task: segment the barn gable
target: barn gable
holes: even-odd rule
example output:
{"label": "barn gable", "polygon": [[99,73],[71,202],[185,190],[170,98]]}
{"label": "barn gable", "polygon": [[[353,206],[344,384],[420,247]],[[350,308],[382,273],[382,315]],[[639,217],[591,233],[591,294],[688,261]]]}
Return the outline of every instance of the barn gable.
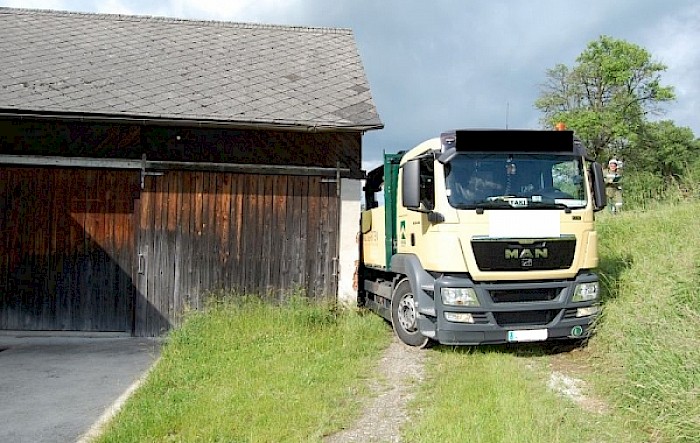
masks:
{"label": "barn gable", "polygon": [[359,212],[362,132],[382,128],[350,29],[312,28],[0,8],[0,154],[0,329],[102,331],[123,331],[138,335],[157,335],[177,324],[184,309],[201,306],[203,293],[220,289],[277,296],[299,290],[314,298],[353,299],[352,274],[357,252],[353,244]]}

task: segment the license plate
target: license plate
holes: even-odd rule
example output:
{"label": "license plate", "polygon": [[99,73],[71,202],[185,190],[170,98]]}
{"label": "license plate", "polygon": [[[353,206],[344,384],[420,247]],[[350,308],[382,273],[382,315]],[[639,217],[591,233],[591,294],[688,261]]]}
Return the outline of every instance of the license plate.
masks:
{"label": "license plate", "polygon": [[508,335],[507,338],[509,342],[528,342],[543,341],[548,338],[548,329],[537,329],[535,330],[526,330],[508,331]]}

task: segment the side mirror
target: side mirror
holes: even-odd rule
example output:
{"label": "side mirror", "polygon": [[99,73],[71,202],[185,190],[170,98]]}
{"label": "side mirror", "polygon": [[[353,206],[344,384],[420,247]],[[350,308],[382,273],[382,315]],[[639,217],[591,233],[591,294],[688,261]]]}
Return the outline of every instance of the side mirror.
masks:
{"label": "side mirror", "polygon": [[607,204],[607,199],[605,189],[605,182],[602,167],[598,162],[593,162],[590,167],[591,176],[593,183],[594,211],[604,210]]}
{"label": "side mirror", "polygon": [[427,214],[428,220],[433,223],[440,223],[444,221],[443,215],[428,208],[420,201],[420,159],[416,158],[408,161],[403,166],[403,172],[401,185],[402,189],[402,205],[409,210]]}
{"label": "side mirror", "polygon": [[402,167],[402,180],[401,184],[402,196],[402,205],[407,208],[413,210],[419,210],[421,205],[420,204],[420,163],[418,159],[413,159],[406,162]]}

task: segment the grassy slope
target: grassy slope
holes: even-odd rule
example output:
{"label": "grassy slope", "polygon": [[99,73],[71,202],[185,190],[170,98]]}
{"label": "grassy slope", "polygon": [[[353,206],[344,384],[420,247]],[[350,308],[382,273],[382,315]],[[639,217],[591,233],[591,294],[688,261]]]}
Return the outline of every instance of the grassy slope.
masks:
{"label": "grassy slope", "polygon": [[600,271],[604,281],[605,311],[597,335],[591,344],[591,352],[595,357],[597,372],[605,377],[599,377],[598,388],[640,428],[647,430],[652,441],[700,442],[700,252],[700,205],[695,202],[676,205],[666,205],[647,212],[630,212],[600,222],[601,258]]}

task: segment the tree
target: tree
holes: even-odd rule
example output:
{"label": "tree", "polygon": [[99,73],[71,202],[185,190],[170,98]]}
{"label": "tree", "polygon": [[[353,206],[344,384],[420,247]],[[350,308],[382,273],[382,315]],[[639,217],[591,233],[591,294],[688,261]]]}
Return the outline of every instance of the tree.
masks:
{"label": "tree", "polygon": [[660,74],[666,70],[666,66],[651,59],[651,55],[644,49],[634,44],[602,35],[598,40],[591,42],[577,58],[574,66],[570,68],[560,63],[547,71],[547,81],[542,86],[541,93],[535,105],[544,114],[545,125],[551,127],[561,121],[574,130],[589,148],[596,159],[601,160],[630,143],[644,127],[650,114],[658,114],[661,109],[660,105],[675,98],[672,86],[661,86]]}
{"label": "tree", "polygon": [[700,156],[700,141],[696,140],[691,129],[687,127],[678,127],[670,120],[665,120],[644,124],[635,141],[635,148],[622,153],[626,160],[634,169],[647,171],[664,178],[667,182],[675,181],[686,172],[690,165],[695,164]]}

